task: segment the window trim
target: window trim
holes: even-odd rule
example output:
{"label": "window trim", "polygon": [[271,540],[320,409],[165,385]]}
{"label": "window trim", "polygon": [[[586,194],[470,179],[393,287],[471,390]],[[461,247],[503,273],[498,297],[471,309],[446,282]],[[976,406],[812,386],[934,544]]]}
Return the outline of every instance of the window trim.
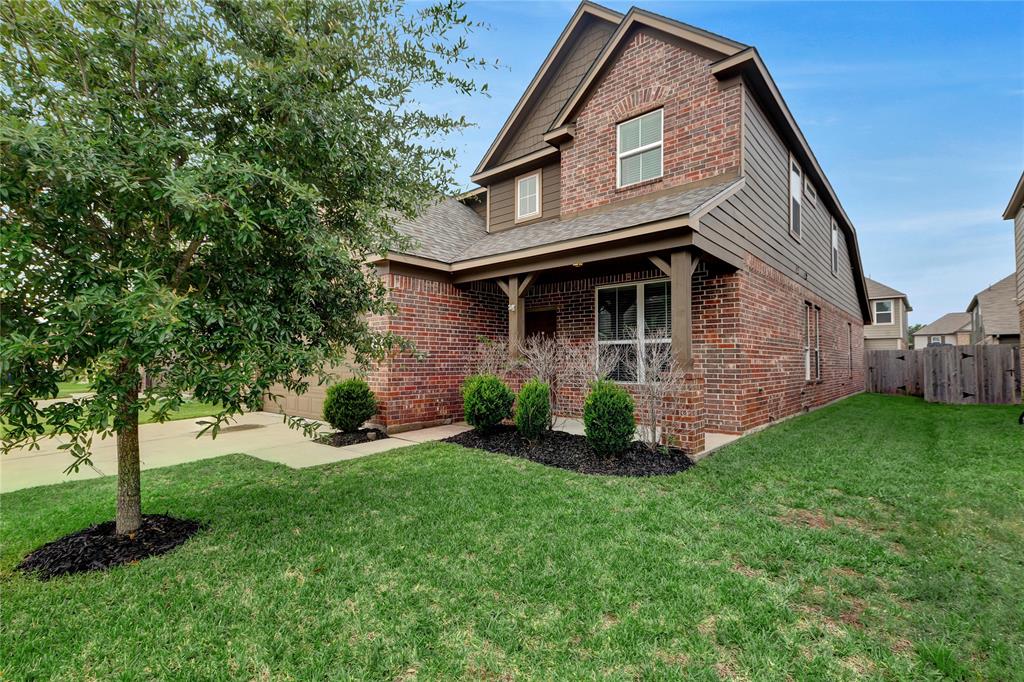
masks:
{"label": "window trim", "polygon": [[[872,324],[878,326],[890,326],[895,324],[895,299],[877,299],[872,301]],[[890,315],[890,322],[877,322],[878,311],[877,307],[879,303],[884,303],[886,302],[890,303],[890,310],[888,311]]]}
{"label": "window trim", "polygon": [[810,178],[805,175],[803,177],[803,191],[805,196],[809,201],[809,206],[813,207],[817,207],[817,193]]}
{"label": "window trim", "polygon": [[[543,208],[542,203],[543,199],[542,176],[542,169],[537,170],[522,174],[515,178],[515,189],[514,193],[515,209],[515,217],[514,222],[519,223],[537,219],[543,217]],[[537,179],[537,210],[532,213],[520,215],[520,185],[522,181],[535,176]]]}
{"label": "window trim", "polygon": [[[659,107],[620,122],[616,123],[616,188],[621,189],[631,187],[642,183],[654,181],[660,179],[664,176],[664,107]],[[621,152],[621,130],[624,125],[659,111],[661,111],[659,137],[657,142],[640,146],[627,152]],[[660,147],[662,151],[658,176],[643,179],[624,185],[622,184],[621,171],[622,160]]]}
{"label": "window trim", "polygon": [[[668,290],[671,297],[671,279],[667,277],[661,277],[630,282],[594,286],[594,340],[599,355],[601,345],[631,345],[631,340],[599,340],[599,294],[600,290],[635,288],[637,296],[637,329],[644,337],[638,341],[642,346],[648,343],[672,343],[671,332],[672,317],[670,309],[668,319],[670,332],[668,337],[646,338],[645,307],[643,289],[646,285],[664,282],[669,284]],[[642,353],[642,349],[638,347],[638,363],[640,371],[635,381],[622,381],[609,379],[617,384],[634,385],[642,383],[646,373],[645,360],[646,356]]]}
{"label": "window trim", "polygon": [[814,353],[815,357],[815,381],[820,383],[823,379],[823,372],[821,352],[821,308],[815,304],[814,309],[815,345]]}
{"label": "window trim", "polygon": [[852,323],[847,322],[848,332],[848,347],[849,377],[853,378],[853,340]]}
{"label": "window trim", "polygon": [[928,344],[935,343],[943,344],[944,340],[943,336],[939,335],[930,335],[928,338]]}
{"label": "window trim", "polygon": [[831,250],[830,254],[832,274],[838,278],[839,266],[839,238],[838,225],[834,217],[831,217]]}
{"label": "window trim", "polygon": [[805,300],[803,308],[804,325],[803,344],[804,374],[804,378],[805,382],[811,382],[811,356],[810,343],[811,333],[810,329],[812,304]]}
{"label": "window trim", "polygon": [[[787,198],[787,205],[788,227],[790,236],[798,241],[802,241],[802,233],[803,211],[799,212],[798,226],[795,232],[793,228],[793,202],[794,198],[803,210],[803,181],[806,176],[801,166],[790,152],[787,168],[787,185],[788,189]],[[794,166],[799,176],[800,187],[794,196],[793,177]]]}

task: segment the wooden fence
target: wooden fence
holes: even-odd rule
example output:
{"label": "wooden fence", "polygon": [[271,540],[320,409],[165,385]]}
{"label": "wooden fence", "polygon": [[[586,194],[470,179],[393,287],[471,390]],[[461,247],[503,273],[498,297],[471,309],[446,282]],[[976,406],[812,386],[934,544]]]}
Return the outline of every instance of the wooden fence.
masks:
{"label": "wooden fence", "polygon": [[1021,402],[1021,356],[1017,346],[1001,345],[980,345],[976,346],[938,346],[917,350],[866,350],[866,388],[869,392],[901,394],[919,396],[930,402],[961,404],[981,403],[998,404],[1016,404]]}

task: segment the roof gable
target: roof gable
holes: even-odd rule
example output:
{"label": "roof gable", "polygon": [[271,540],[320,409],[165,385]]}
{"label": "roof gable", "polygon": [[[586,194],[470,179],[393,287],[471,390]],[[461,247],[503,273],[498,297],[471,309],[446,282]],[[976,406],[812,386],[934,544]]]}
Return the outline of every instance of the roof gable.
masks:
{"label": "roof gable", "polygon": [[620,13],[585,0],[580,4],[474,171],[474,176],[499,164],[524,155],[544,149],[543,133],[547,131],[550,120],[543,120],[548,111],[552,117],[560,108],[563,102],[574,90],[614,28],[623,17]]}
{"label": "roof gable", "polygon": [[1016,335],[1021,333],[1019,313],[1015,300],[1015,272],[1011,274],[975,295],[968,307],[968,313],[976,307],[980,308],[982,323],[985,335]]}
{"label": "roof gable", "polygon": [[953,312],[944,315],[933,322],[921,328],[914,332],[914,336],[943,335],[956,333],[960,331],[970,331],[971,323],[971,317],[970,313],[964,312]]}
{"label": "roof gable", "polygon": [[866,277],[865,278],[868,298],[872,300],[876,299],[901,298],[906,301],[907,309],[911,310],[908,297],[905,293],[894,289],[886,285]]}

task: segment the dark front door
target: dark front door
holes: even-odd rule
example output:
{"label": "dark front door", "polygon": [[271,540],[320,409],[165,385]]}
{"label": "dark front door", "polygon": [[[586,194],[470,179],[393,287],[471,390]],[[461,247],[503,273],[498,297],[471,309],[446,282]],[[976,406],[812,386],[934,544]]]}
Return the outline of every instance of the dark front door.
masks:
{"label": "dark front door", "polygon": [[554,309],[544,309],[540,310],[527,310],[525,316],[525,338],[538,334],[548,336],[555,339],[557,328],[557,311]]}

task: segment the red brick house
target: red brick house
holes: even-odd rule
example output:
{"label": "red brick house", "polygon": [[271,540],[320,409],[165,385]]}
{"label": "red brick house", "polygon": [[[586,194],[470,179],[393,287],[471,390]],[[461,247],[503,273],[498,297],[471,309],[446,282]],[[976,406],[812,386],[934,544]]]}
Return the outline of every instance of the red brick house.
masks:
{"label": "red brick house", "polygon": [[[395,357],[375,371],[370,379],[381,400],[380,421],[391,431],[461,419],[460,387],[479,337],[519,339],[542,328],[563,343],[622,344],[626,327],[645,329],[641,344],[670,343],[676,356],[691,363],[690,389],[676,398],[664,431],[685,449],[702,450],[705,431],[737,433],[863,390],[863,323],[871,317],[854,229],[755,48],[634,7],[626,16],[586,1],[579,6],[472,176],[480,188],[437,204],[400,228],[415,244],[376,263],[400,313],[378,324],[415,342],[420,354]],[[578,413],[582,395],[568,411]]]}

